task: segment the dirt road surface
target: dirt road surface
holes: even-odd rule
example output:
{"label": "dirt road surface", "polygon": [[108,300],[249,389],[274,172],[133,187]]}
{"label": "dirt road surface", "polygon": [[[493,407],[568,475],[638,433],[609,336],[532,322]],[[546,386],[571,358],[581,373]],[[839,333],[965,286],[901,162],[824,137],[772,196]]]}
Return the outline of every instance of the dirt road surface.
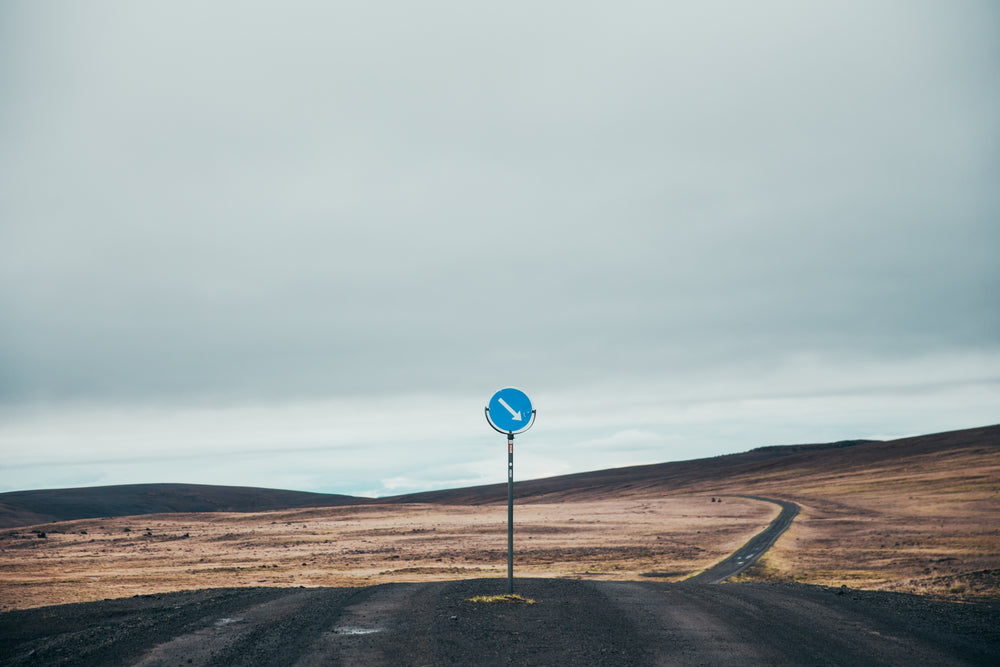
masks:
{"label": "dirt road surface", "polygon": [[270,588],[214,589],[7,612],[0,616],[0,665],[18,665],[565,665],[936,664],[1000,664],[1000,602],[960,604],[907,595],[789,584],[734,584],[712,585],[542,579],[516,579],[514,590],[536,604],[471,602],[470,597],[505,593],[506,579],[380,585],[363,588]]}

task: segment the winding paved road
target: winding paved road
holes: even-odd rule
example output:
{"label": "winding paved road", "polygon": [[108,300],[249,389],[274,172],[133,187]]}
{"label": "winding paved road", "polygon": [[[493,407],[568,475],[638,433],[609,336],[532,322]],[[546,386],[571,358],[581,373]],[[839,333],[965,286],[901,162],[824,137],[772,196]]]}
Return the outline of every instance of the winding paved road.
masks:
{"label": "winding paved road", "polygon": [[756,496],[739,496],[779,505],[782,511],[764,530],[756,535],[732,554],[712,567],[688,579],[683,583],[709,584],[719,583],[742,572],[754,564],[777,540],[790,526],[800,509],[798,505],[792,502]]}

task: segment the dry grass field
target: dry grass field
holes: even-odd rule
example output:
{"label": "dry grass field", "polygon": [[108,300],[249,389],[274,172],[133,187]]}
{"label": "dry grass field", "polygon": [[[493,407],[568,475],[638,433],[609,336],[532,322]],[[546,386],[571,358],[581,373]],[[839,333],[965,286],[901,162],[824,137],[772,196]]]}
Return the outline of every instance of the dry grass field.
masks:
{"label": "dry grass field", "polygon": [[[387,582],[506,576],[507,539],[506,504],[474,507],[406,504],[343,507],[248,514],[224,513],[182,514],[79,520],[5,532],[0,540],[0,610],[208,587],[249,586],[356,586]],[[733,497],[717,504],[701,496],[557,504],[535,503],[515,508],[515,576],[620,579],[651,577],[676,580],[711,565],[741,545],[778,513],[777,505]],[[44,539],[30,531],[44,529]]]}
{"label": "dry grass field", "polygon": [[[620,579],[658,578],[675,582],[714,564],[766,526],[779,511],[776,505],[735,496],[749,494],[795,501],[802,509],[792,526],[760,562],[740,577],[918,593],[956,598],[1000,597],[1000,426],[906,439],[833,448],[803,448],[586,474],[520,483],[515,516],[515,576]],[[503,486],[423,495],[434,502],[406,502],[250,513],[165,514],[67,521],[0,531],[0,610],[190,589],[227,586],[352,586],[386,582],[506,576],[506,502],[497,496]]]}
{"label": "dry grass field", "polygon": [[[916,439],[906,456],[875,459],[870,452],[843,450],[825,458],[825,466],[777,471],[728,480],[729,489],[768,494],[798,503],[803,508],[790,529],[744,578],[780,580],[957,597],[1000,597],[1000,448],[997,441],[996,428],[966,442],[945,433],[936,444],[932,436]],[[865,449],[887,448],[894,443],[878,444]]]}

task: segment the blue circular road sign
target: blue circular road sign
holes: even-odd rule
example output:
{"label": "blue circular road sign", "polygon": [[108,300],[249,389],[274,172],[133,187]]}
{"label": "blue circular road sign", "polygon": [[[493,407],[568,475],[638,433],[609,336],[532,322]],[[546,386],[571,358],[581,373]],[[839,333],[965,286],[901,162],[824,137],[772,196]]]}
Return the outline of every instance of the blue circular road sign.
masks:
{"label": "blue circular road sign", "polygon": [[486,409],[486,415],[489,422],[494,429],[506,433],[519,433],[528,429],[532,424],[535,412],[530,399],[523,391],[512,387],[508,387],[499,390],[491,398]]}

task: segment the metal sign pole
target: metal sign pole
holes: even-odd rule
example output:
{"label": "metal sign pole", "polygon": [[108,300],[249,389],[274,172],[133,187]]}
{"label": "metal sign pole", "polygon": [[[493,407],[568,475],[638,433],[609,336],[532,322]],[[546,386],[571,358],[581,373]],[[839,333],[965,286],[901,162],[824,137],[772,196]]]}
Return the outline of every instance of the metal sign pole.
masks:
{"label": "metal sign pole", "polygon": [[533,424],[536,414],[530,399],[520,390],[510,386],[494,393],[485,409],[486,420],[494,430],[507,435],[508,445],[508,568],[507,594],[513,594],[513,445],[514,435],[528,430]]}
{"label": "metal sign pole", "polygon": [[513,594],[513,443],[514,437],[513,433],[508,433],[508,571],[507,594]]}

